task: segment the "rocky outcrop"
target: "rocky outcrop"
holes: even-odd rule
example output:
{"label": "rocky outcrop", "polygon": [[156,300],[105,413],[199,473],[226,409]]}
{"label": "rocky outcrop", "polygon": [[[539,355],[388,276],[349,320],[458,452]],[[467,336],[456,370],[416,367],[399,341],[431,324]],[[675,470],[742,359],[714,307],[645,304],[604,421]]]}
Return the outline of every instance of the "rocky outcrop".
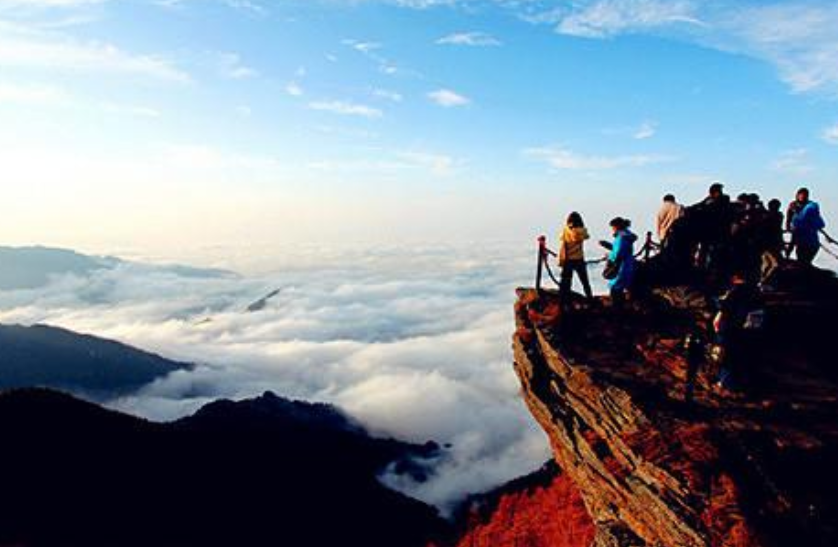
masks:
{"label": "rocky outcrop", "polygon": [[[521,289],[516,307],[517,328],[514,340],[515,367],[529,409],[548,436],[562,473],[557,480],[570,492],[578,492],[595,531],[590,544],[599,547],[659,546],[674,547],[838,546],[838,477],[834,463],[838,454],[838,390],[830,334],[838,306],[833,292],[820,290],[813,299],[778,290],[766,295],[764,329],[751,341],[746,366],[737,372],[742,388],[734,394],[712,389],[715,372],[710,360],[702,364],[694,401],[685,402],[686,359],[682,348],[685,335],[702,331],[711,304],[695,291],[684,288],[658,290],[619,315],[605,303],[567,310],[553,293]],[[478,540],[485,531],[537,520],[547,529],[566,520],[578,521],[578,515],[565,504],[534,504],[509,495],[515,511],[499,508],[492,520],[475,529]],[[516,545],[555,545],[578,544],[534,540]],[[512,542],[476,542],[472,545],[506,545]],[[825,281],[827,290],[836,288],[831,278]]]}

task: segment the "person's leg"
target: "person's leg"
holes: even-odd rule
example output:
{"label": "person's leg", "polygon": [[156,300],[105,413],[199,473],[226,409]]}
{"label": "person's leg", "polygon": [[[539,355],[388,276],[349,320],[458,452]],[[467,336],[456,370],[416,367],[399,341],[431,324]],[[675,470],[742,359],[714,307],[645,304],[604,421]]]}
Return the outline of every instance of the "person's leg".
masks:
{"label": "person's leg", "polygon": [[571,262],[567,262],[561,267],[560,282],[560,295],[563,301],[569,298],[571,290],[573,270]]}
{"label": "person's leg", "polygon": [[576,267],[576,271],[581,283],[582,283],[583,289],[585,295],[589,300],[593,299],[593,294],[590,282],[587,265],[585,261],[579,261]]}
{"label": "person's leg", "polygon": [[610,293],[614,309],[618,310],[622,310],[624,306],[625,302],[625,293],[624,289],[620,288],[611,288]]}
{"label": "person's leg", "polygon": [[804,264],[811,265],[818,253],[819,247],[814,245],[806,244],[802,244],[798,243],[797,245],[796,252],[798,261]]}

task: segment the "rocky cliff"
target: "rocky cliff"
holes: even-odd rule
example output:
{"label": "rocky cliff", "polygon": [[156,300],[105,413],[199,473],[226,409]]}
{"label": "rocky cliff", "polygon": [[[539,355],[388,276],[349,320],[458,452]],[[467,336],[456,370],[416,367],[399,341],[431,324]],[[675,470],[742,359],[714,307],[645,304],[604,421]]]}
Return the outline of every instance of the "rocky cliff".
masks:
{"label": "rocky cliff", "polygon": [[592,307],[561,305],[557,295],[548,291],[520,290],[516,309],[517,329],[514,339],[515,368],[529,409],[548,436],[560,471],[544,485],[508,491],[482,519],[478,514],[460,546],[733,547],[838,546],[838,472],[838,387],[832,343],[838,300],[835,280],[827,275],[797,272],[784,289],[774,288],[764,296],[764,327],[751,339],[746,367],[739,372],[740,390],[720,392],[712,387],[716,372],[710,359],[702,361],[693,402],[685,401],[686,358],[683,341],[688,334],[706,331],[706,320],[712,316],[712,303],[696,290],[684,287],[655,290],[624,313],[616,313],[605,300]]}

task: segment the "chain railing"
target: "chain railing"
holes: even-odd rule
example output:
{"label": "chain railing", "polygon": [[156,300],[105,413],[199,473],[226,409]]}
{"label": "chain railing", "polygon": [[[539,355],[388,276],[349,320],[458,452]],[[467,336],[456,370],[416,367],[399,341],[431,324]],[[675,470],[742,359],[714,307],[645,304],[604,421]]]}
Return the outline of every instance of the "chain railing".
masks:
{"label": "chain railing", "polygon": [[[542,235],[537,238],[538,247],[536,281],[535,285],[537,290],[541,290],[545,272],[550,279],[560,288],[561,283],[554,273],[550,265],[551,258],[558,258],[558,253],[547,246],[547,240],[546,236]],[[647,232],[644,245],[636,255],[634,257],[646,261],[661,250],[661,245],[654,241],[652,232]],[[592,265],[606,262],[608,260],[607,256],[600,259],[587,261],[585,265]]]}

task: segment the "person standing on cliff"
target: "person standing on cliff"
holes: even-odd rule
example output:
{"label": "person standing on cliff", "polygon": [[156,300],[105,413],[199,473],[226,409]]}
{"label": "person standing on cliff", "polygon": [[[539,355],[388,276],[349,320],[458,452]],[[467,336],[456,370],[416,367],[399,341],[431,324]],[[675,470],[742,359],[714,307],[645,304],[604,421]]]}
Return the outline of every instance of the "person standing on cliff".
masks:
{"label": "person standing on cliff", "polygon": [[763,220],[763,225],[760,230],[762,238],[761,246],[762,254],[762,258],[761,281],[764,283],[770,280],[773,274],[778,268],[783,257],[783,250],[785,245],[783,237],[783,215],[781,211],[782,206],[779,199],[770,199],[767,210]]}
{"label": "person standing on cliff", "polygon": [[625,302],[626,294],[633,282],[636,270],[636,261],[634,249],[634,244],[638,238],[630,229],[631,221],[618,217],[611,220],[610,225],[614,239],[608,259],[605,275],[609,282],[609,287],[613,305],[617,309],[623,309]]}
{"label": "person standing on cliff", "polygon": [[[827,226],[821,215],[818,203],[810,200],[808,189],[803,188],[798,191],[795,210],[790,223],[792,234],[792,240],[796,250],[796,255],[799,262],[808,265],[812,264],[820,249],[820,232]],[[792,208],[790,205],[790,213]]]}
{"label": "person standing on cliff", "polygon": [[663,203],[656,217],[656,229],[659,240],[662,246],[665,246],[670,232],[675,222],[683,216],[685,210],[683,206],[677,202],[675,196],[671,194],[667,194],[663,199]]}
{"label": "person standing on cliff", "polygon": [[[794,199],[788,206],[786,210],[785,221],[785,230],[788,232],[793,233],[793,220],[802,210],[809,199],[809,192],[808,188],[799,188]],[[792,234],[792,240],[786,250],[786,257],[790,258],[796,247],[796,243],[794,240],[794,236]]]}
{"label": "person standing on cliff", "polygon": [[563,302],[569,302],[574,272],[578,277],[581,283],[586,297],[589,301],[593,300],[593,293],[590,284],[584,252],[584,242],[590,238],[581,215],[577,212],[572,212],[568,217],[565,225],[560,236],[559,264],[561,268],[560,293]]}
{"label": "person standing on cliff", "polygon": [[707,198],[689,208],[697,220],[699,249],[697,262],[699,267],[715,273],[722,269],[725,262],[727,251],[726,241],[729,237],[732,220],[732,208],[730,197],[724,193],[724,185],[716,181],[710,186]]}
{"label": "person standing on cliff", "polygon": [[713,326],[721,352],[720,365],[716,386],[719,390],[729,390],[742,381],[742,375],[748,372],[742,365],[747,362],[749,332],[761,329],[761,317],[757,312],[760,306],[759,290],[756,285],[749,280],[746,272],[735,272],[732,277],[730,289],[719,299],[719,309],[713,321]]}

